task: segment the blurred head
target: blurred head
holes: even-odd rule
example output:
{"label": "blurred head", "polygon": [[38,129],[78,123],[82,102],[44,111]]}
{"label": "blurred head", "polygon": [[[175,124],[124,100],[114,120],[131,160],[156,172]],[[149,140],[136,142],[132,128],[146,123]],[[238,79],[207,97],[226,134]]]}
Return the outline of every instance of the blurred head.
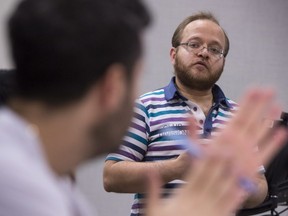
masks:
{"label": "blurred head", "polygon": [[211,13],[201,12],[188,17],[183,21],[179,25],[175,31],[172,38],[172,47],[170,53],[171,60],[174,67],[176,78],[176,80],[186,87],[198,90],[208,90],[215,84],[220,77],[224,68],[225,60],[229,50],[229,40],[225,32],[215,17]]}
{"label": "blurred head", "polygon": [[89,143],[91,148],[88,152],[92,156],[96,153],[102,153],[118,147],[119,140],[123,134],[128,124],[135,95],[135,83],[140,69],[142,49],[141,42],[141,34],[149,22],[149,15],[140,0],[24,0],[18,6],[9,19],[9,31],[11,43],[11,51],[17,69],[16,78],[16,96],[22,100],[39,102],[53,110],[67,110],[71,107],[78,107],[78,112],[73,116],[76,125],[71,124],[69,127],[71,136],[70,141],[78,144]]}

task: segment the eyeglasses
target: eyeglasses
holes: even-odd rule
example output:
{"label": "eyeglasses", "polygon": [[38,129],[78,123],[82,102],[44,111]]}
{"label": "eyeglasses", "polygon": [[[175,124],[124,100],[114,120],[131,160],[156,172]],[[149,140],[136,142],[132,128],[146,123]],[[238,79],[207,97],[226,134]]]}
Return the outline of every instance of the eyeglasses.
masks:
{"label": "eyeglasses", "polygon": [[185,46],[187,47],[189,52],[193,52],[194,54],[198,54],[200,52],[205,48],[206,48],[209,54],[214,57],[218,58],[222,58],[224,53],[224,51],[220,48],[216,46],[210,46],[206,47],[202,44],[198,42],[194,42],[194,41],[192,42],[181,43],[177,46]]}

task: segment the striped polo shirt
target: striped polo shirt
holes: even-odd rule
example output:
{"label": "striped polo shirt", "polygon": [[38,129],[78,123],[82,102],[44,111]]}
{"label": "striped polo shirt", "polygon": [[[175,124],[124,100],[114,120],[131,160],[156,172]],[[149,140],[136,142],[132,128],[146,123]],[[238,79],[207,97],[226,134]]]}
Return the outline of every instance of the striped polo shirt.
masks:
{"label": "striped polo shirt", "polygon": [[[199,106],[183,97],[177,89],[175,83],[175,77],[173,77],[169,84],[165,87],[142,95],[136,102],[134,115],[129,129],[117,153],[113,153],[109,154],[106,160],[121,161],[133,161],[137,162],[156,161],[171,159],[176,157],[184,151],[182,146],[177,144],[177,140],[184,139],[188,133],[188,124],[187,119],[193,115],[197,122],[197,133],[204,139],[209,140],[210,137],[215,135],[219,129],[223,128],[225,124],[237,109],[238,105],[226,97],[219,86],[215,85],[212,89],[213,97],[213,104],[207,116],[206,117]],[[134,200],[131,211],[131,216],[138,216],[144,213],[143,207],[144,201],[144,194],[136,194]],[[184,182],[180,180],[175,180],[166,184],[163,188],[163,197],[167,196],[171,193],[173,189]]]}

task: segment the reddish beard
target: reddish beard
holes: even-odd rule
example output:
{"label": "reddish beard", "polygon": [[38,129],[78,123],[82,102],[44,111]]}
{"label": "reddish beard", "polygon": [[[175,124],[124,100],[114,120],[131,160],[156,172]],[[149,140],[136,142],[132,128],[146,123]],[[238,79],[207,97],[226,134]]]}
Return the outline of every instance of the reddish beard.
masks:
{"label": "reddish beard", "polygon": [[208,90],[212,88],[214,84],[218,81],[223,71],[224,65],[216,71],[212,71],[212,69],[208,67],[206,67],[206,69],[202,71],[195,71],[199,69],[196,69],[192,62],[192,64],[186,66],[181,60],[178,56],[177,57],[176,55],[174,68],[175,74],[179,81],[185,86],[192,89],[202,91]]}

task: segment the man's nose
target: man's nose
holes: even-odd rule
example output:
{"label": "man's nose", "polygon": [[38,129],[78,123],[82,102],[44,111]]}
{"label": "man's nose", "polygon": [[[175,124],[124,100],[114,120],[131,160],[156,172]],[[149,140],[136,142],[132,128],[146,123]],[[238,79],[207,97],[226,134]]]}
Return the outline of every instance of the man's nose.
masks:
{"label": "man's nose", "polygon": [[199,50],[199,51],[197,55],[202,57],[206,59],[210,56],[209,55],[208,48],[204,46]]}

